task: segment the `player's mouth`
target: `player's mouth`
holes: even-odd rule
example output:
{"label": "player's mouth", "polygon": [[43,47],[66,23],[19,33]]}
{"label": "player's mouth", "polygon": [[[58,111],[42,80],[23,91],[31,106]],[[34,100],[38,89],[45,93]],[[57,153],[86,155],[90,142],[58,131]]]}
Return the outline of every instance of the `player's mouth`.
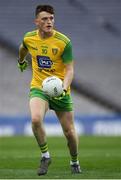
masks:
{"label": "player's mouth", "polygon": [[46,26],[48,29],[53,28],[51,27],[53,26],[50,25]]}
{"label": "player's mouth", "polygon": [[52,27],[53,26],[49,25],[47,26],[46,27],[46,31],[48,32],[52,31]]}

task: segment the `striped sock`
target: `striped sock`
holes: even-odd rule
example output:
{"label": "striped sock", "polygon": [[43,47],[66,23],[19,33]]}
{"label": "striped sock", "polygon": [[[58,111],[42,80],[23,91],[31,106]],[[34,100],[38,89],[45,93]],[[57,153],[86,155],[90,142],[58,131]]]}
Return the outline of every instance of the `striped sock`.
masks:
{"label": "striped sock", "polygon": [[43,143],[45,144],[40,145],[40,149],[42,154],[42,158],[43,157],[49,158],[50,156],[48,149],[48,147],[47,143]]}
{"label": "striped sock", "polygon": [[48,151],[48,147],[47,143],[43,143],[45,144],[41,144],[40,147],[42,153],[44,153]]}
{"label": "striped sock", "polygon": [[77,154],[75,155],[71,155],[71,164],[79,163],[78,159],[78,155]]}

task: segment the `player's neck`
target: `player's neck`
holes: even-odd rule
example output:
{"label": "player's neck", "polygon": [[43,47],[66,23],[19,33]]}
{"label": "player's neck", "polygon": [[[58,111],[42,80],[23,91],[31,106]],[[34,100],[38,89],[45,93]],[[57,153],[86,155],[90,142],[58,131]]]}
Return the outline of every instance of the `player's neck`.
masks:
{"label": "player's neck", "polygon": [[54,32],[54,30],[53,30],[50,32],[44,32],[39,30],[38,33],[41,39],[45,39],[50,37],[53,36]]}

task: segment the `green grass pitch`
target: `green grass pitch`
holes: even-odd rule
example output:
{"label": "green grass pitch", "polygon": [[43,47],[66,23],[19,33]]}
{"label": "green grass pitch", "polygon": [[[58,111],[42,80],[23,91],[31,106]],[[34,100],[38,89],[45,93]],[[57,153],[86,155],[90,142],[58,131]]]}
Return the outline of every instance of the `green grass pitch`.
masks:
{"label": "green grass pitch", "polygon": [[66,144],[65,137],[48,137],[48,143],[52,158],[52,163],[49,168],[48,174],[40,177],[36,175],[36,171],[39,163],[40,156],[40,152],[35,140],[33,137],[27,137],[21,136],[23,137],[15,137],[1,137],[0,140],[0,179],[58,179],[117,179],[121,179],[121,137],[107,137],[85,136],[80,136],[79,141],[80,139],[79,152],[79,158],[82,170],[82,174],[72,175],[70,171],[69,161],[70,161],[69,153]]}

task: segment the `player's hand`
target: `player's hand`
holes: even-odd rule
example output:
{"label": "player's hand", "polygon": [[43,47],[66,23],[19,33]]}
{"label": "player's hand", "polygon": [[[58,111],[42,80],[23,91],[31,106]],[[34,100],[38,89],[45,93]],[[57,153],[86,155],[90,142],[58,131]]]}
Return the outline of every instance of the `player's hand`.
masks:
{"label": "player's hand", "polygon": [[26,69],[28,65],[27,61],[25,59],[21,64],[21,61],[20,63],[18,59],[18,67],[22,73],[25,69],[26,71]]}
{"label": "player's hand", "polygon": [[58,97],[54,97],[54,99],[59,100],[60,100],[66,95],[67,91],[68,90],[63,89],[63,93],[59,96]]}

